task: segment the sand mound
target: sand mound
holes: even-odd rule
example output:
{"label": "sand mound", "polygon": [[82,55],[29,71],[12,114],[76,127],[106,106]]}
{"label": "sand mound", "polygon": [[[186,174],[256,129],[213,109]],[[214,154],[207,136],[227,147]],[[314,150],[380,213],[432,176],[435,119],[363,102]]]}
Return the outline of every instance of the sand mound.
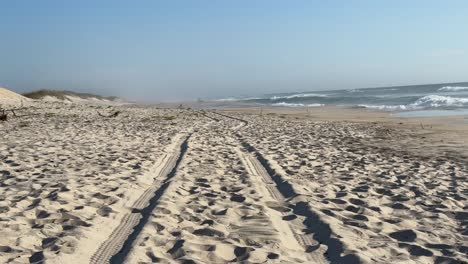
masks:
{"label": "sand mound", "polygon": [[0,105],[5,107],[12,106],[18,106],[25,102],[29,101],[30,99],[25,97],[21,95],[4,88],[0,88]]}
{"label": "sand mound", "polygon": [[111,104],[122,104],[124,101],[119,98],[115,97],[107,97],[93,94],[73,92],[74,91],[67,91],[45,90],[38,90],[40,91],[35,91],[24,94],[27,97],[32,99],[37,100],[48,102],[78,103],[104,104],[106,105]]}

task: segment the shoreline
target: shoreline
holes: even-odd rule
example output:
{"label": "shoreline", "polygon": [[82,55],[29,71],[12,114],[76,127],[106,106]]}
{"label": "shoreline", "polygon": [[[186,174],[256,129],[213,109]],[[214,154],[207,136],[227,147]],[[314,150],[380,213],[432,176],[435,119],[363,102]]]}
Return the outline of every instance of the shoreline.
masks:
{"label": "shoreline", "polygon": [[423,156],[433,155],[437,155],[437,148],[459,153],[468,160],[468,122],[464,122],[468,116],[416,117],[400,117],[392,115],[392,112],[363,108],[350,108],[327,106],[329,107],[297,108],[282,107],[236,108],[225,108],[220,111],[228,113],[242,113],[254,115],[263,115],[282,116],[301,120],[343,122],[373,124],[377,124],[396,131],[400,131],[408,136],[416,142],[405,142],[410,144],[408,145],[401,144],[397,139],[392,141],[395,147],[418,148],[418,143],[432,149],[428,152],[419,154]]}
{"label": "shoreline", "polygon": [[[235,113],[252,115],[279,116],[303,120],[320,121],[346,122],[361,123],[376,123],[384,126],[390,129],[397,130],[410,135],[414,140],[419,141],[428,147],[452,150],[456,151],[468,159],[468,114],[464,115],[438,116],[430,116],[402,117],[395,115],[395,112],[382,110],[359,107],[326,106],[314,107],[292,107],[270,106],[262,106],[233,102],[185,102],[181,103],[165,103],[153,104],[158,107],[169,108],[181,108],[194,109],[215,110],[227,113]],[[437,150],[432,150],[429,154],[437,155]],[[415,111],[406,111],[402,113],[410,113]],[[396,145],[399,145],[396,140]]]}

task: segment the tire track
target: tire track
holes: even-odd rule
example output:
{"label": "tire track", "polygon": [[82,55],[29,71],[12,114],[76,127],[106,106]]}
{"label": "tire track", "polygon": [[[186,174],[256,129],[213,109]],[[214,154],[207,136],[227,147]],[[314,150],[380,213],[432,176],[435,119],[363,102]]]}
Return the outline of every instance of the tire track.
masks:
{"label": "tire track", "polygon": [[151,186],[134,202],[131,212],[123,217],[119,226],[117,226],[107,240],[102,244],[91,258],[90,263],[94,264],[109,263],[123,263],[127,255],[131,248],[132,244],[146,223],[151,213],[156,206],[159,199],[170,184],[171,178],[175,175],[177,168],[187,149],[187,142],[191,135],[189,135],[184,139],[179,141],[171,155],[165,155],[161,162],[163,165],[156,174],[155,180]]}
{"label": "tire track", "polygon": [[[327,259],[332,263],[340,264],[345,263],[349,264],[362,263],[361,258],[354,253],[345,254],[345,248],[344,244],[332,231],[330,225],[321,219],[318,213],[314,211],[306,200],[302,199],[301,195],[297,193],[292,185],[280,174],[272,168],[267,160],[251,145],[244,140],[241,134],[235,132],[235,135],[247,152],[252,153],[255,157],[254,165],[263,178],[271,178],[264,183],[268,186],[272,184],[268,183],[272,180],[275,184],[274,188],[268,188],[273,197],[288,200],[289,207],[293,209],[294,214],[305,217],[303,224],[307,227],[307,231],[312,235],[298,235],[296,238],[304,245],[312,245],[316,241],[320,244],[324,245],[328,248],[324,254]],[[222,114],[213,111],[213,113],[232,119],[240,121],[247,125],[247,121]],[[320,247],[312,246],[306,250],[314,251]],[[237,126],[232,129],[235,130],[246,126]]]}
{"label": "tire track", "polygon": [[[351,264],[363,262],[356,254],[345,254],[345,250],[343,242],[338,239],[333,233],[329,225],[321,219],[319,215],[312,209],[307,201],[302,199],[301,195],[297,193],[292,185],[272,168],[267,160],[252,146],[240,138],[241,144],[245,149],[252,156],[244,158],[248,160],[256,174],[263,174],[262,179],[271,178],[263,181],[274,197],[278,197],[277,193],[281,193],[281,198],[285,200],[288,207],[293,209],[293,214],[304,217],[303,224],[307,227],[306,235],[300,234],[295,234],[297,240],[306,248],[307,252],[321,251],[319,246],[324,244],[327,248],[323,254],[317,253],[312,254],[313,263],[323,263],[320,257],[325,257],[329,262],[338,264],[347,263]],[[272,185],[271,181],[275,182]]]}
{"label": "tire track", "polygon": [[205,111],[203,110],[199,110],[201,111],[195,111],[205,117],[215,121],[218,122],[220,122],[220,120],[211,116],[207,115]]}
{"label": "tire track", "polygon": [[243,125],[243,126],[240,127],[246,126],[248,125],[248,121],[245,120],[240,118],[234,117],[224,114],[214,111],[210,112],[224,117],[238,121],[244,124]]}
{"label": "tire track", "polygon": [[[304,226],[299,220],[293,221],[284,218],[291,209],[286,207],[269,193],[263,182],[266,178],[261,178],[261,174],[256,172],[262,166],[255,166],[247,156],[254,157],[249,153],[243,152],[235,139],[212,131],[206,134],[203,130],[191,139],[190,148],[180,166],[172,184],[161,199],[127,259],[128,263],[147,263],[151,261],[159,261],[163,263],[314,263],[328,263],[322,255],[313,259],[306,249],[296,237],[289,224],[295,223],[294,230],[303,230]],[[278,199],[283,199],[277,191]],[[322,253],[326,248],[322,247]]]}
{"label": "tire track", "polygon": [[299,227],[294,227],[282,219],[287,219],[287,212],[282,212],[283,217],[279,219],[274,219],[276,214],[270,211],[276,210],[279,211],[284,211],[278,208],[287,208],[288,206],[283,196],[276,187],[274,182],[271,178],[266,170],[258,160],[254,156],[238,148],[236,150],[248,172],[251,175],[252,181],[256,186],[257,190],[266,197],[277,202],[268,206],[271,222],[281,235],[281,243],[283,247],[295,249],[302,247],[304,249],[304,253],[311,262],[317,264],[330,263],[326,259],[324,255],[326,248],[322,246],[309,234],[299,234],[295,232]]}

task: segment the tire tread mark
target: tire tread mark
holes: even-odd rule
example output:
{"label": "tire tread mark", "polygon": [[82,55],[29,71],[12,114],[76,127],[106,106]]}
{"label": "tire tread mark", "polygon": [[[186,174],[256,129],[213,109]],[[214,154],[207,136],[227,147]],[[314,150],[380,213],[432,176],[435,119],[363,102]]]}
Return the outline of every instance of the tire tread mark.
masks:
{"label": "tire tread mark", "polygon": [[[266,169],[263,166],[254,156],[241,150],[238,151],[238,152],[248,172],[253,176],[259,177],[260,179],[259,183],[264,183],[264,186],[270,194],[273,199],[281,205],[286,207],[287,203],[282,195],[276,188]],[[297,241],[298,245],[302,246],[305,252],[307,252],[307,258],[314,263],[321,264],[329,263],[326,259],[323,254],[323,249],[320,251],[316,251],[316,249],[320,248],[320,244],[309,234],[300,234],[296,233],[290,224],[286,223],[287,227],[286,227],[289,231],[288,233]],[[314,248],[313,252],[308,250],[311,248]]]}
{"label": "tire tread mark", "polygon": [[[248,143],[239,135],[238,137],[245,150],[252,155],[252,164],[260,164],[253,167],[262,167],[261,172],[266,172],[267,176],[275,183],[274,188],[285,198],[289,201],[290,206],[295,214],[305,217],[304,224],[312,233],[309,235],[297,235],[296,239],[302,244],[310,249],[314,247],[312,257],[315,263],[322,263],[317,261],[324,257],[332,263],[340,264],[345,263],[353,264],[362,263],[361,258],[354,253],[344,254],[344,249],[343,242],[338,239],[332,232],[330,226],[322,220],[316,212],[312,209],[308,203],[301,201],[294,204],[294,198],[300,196],[295,190],[293,186],[281,175],[270,166],[269,161],[252,146]],[[325,253],[323,248],[326,248]]]}
{"label": "tire tread mark", "polygon": [[[120,224],[116,227],[106,241],[103,242],[91,258],[89,263],[94,264],[109,263],[111,258],[122,248],[127,239],[133,231],[134,227],[138,225],[142,216],[140,213],[135,213],[133,211],[122,217]],[[172,170],[174,169],[181,154],[181,146],[187,141],[189,136],[186,136],[185,139],[175,144],[175,148],[170,155],[165,155],[160,161],[164,164],[157,174],[157,176],[151,186],[135,201],[131,207],[133,209],[141,210],[146,207],[151,199],[155,194],[161,184]]]}

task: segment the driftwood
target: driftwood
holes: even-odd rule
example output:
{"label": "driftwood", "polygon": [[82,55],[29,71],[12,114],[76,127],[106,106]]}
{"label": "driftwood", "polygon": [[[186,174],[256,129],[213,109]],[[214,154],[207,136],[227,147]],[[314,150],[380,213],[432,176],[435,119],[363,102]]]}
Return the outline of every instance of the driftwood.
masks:
{"label": "driftwood", "polygon": [[1,114],[0,112],[0,121],[7,121],[8,120],[8,116],[5,112],[5,110],[3,110]]}
{"label": "driftwood", "polygon": [[14,117],[18,117],[18,116],[15,111],[18,111],[27,109],[27,107],[15,108],[8,109],[4,109],[0,107],[0,121],[7,121],[8,119],[8,113],[6,112],[10,112],[12,113]]}
{"label": "driftwood", "polygon": [[108,115],[101,114],[99,111],[97,111],[98,115],[102,117],[110,118],[114,118],[118,116],[121,112],[120,111],[116,111]]}

